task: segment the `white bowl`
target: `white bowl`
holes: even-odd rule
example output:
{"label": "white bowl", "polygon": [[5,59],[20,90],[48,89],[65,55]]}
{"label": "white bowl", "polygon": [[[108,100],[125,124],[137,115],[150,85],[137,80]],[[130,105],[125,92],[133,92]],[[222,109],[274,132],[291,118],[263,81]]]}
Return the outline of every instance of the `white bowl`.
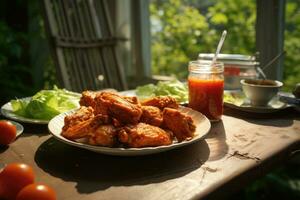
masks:
{"label": "white bowl", "polygon": [[283,83],[279,81],[275,80],[252,79],[244,79],[242,80],[241,81],[242,89],[246,96],[250,101],[252,106],[267,106],[270,100],[277,94],[279,90],[283,85]]}

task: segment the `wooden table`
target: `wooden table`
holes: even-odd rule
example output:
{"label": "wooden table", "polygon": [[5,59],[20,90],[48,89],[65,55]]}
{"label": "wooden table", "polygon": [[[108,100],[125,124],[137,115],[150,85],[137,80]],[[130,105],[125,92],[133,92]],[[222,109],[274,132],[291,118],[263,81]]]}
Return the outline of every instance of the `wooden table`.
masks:
{"label": "wooden table", "polygon": [[36,181],[46,183],[55,189],[59,200],[134,199],[132,200],[151,199],[155,200],[160,199],[196,199],[205,197],[213,199],[223,197],[239,189],[256,178],[268,172],[272,167],[288,158],[291,153],[300,146],[300,113],[289,109],[275,114],[261,115],[250,115],[246,113],[240,113],[227,108],[222,121],[212,124],[212,128],[206,139],[191,145],[170,151],[152,155],[136,157],[119,157],[103,155],[70,146],[54,139],[48,133],[47,126],[25,124],[24,134],[8,147],[0,149],[0,163],[23,162],[33,166],[37,176]]}

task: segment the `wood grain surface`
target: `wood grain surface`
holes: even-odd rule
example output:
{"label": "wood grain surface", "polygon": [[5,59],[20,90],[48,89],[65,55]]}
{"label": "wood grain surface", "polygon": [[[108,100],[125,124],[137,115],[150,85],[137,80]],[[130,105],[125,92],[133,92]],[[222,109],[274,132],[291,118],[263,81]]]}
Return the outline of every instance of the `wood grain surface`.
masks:
{"label": "wood grain surface", "polygon": [[123,157],[103,155],[67,145],[51,137],[45,125],[35,125],[23,124],[26,130],[17,140],[8,147],[0,148],[0,163],[23,162],[33,166],[37,176],[36,181],[46,183],[55,189],[59,200],[130,199],[136,200],[179,199],[197,199],[206,197],[212,199],[224,197],[241,188],[256,178],[263,175],[273,168],[289,158],[290,153],[300,147],[300,113],[291,109],[269,115],[241,113],[227,108],[221,122],[212,123],[212,128],[206,139],[184,147],[161,153],[152,155],[132,157]]}

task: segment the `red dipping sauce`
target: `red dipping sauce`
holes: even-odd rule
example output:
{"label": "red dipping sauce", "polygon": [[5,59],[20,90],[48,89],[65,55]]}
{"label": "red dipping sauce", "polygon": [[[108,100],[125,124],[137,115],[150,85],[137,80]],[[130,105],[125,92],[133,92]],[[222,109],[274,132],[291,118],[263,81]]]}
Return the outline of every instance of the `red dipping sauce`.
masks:
{"label": "red dipping sauce", "polygon": [[216,63],[212,66],[210,61],[197,60],[199,61],[191,61],[189,64],[189,75],[188,79],[189,97],[189,107],[200,112],[206,116],[209,120],[215,121],[220,120],[223,113],[223,104],[224,82],[224,77],[223,75],[224,71],[224,67],[223,63]]}
{"label": "red dipping sauce", "polygon": [[200,112],[205,115],[205,116],[211,120],[220,120],[223,113],[223,98],[224,84],[224,80],[219,79],[217,80],[203,80],[195,78],[189,78],[188,80],[189,94],[189,107]]}

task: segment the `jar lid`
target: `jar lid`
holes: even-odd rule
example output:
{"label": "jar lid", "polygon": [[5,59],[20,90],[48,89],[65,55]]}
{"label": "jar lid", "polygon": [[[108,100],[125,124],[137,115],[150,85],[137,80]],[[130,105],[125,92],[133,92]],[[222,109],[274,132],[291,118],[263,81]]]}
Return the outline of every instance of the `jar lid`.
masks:
{"label": "jar lid", "polygon": [[190,61],[189,64],[189,70],[190,72],[207,73],[223,73],[224,69],[224,67],[223,63],[219,62],[215,62],[213,65],[211,60],[198,60],[194,61]]}
{"label": "jar lid", "polygon": [[[224,63],[225,64],[245,65],[250,66],[250,65],[255,66],[259,64],[259,62],[256,62],[256,60],[255,56],[246,55],[236,54],[219,54],[217,58],[217,60]],[[215,54],[211,53],[201,53],[198,55],[198,59],[201,60],[212,60]]]}

